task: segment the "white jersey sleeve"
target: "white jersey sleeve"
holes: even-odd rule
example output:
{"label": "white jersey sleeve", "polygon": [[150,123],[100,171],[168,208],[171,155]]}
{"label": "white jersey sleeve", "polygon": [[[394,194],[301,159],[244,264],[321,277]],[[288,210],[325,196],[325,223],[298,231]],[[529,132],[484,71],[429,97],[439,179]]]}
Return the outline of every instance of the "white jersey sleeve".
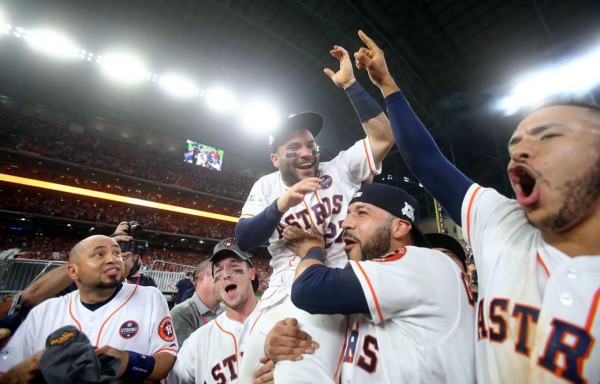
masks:
{"label": "white jersey sleeve", "polygon": [[[462,290],[459,271],[450,258],[440,252],[422,248],[408,246],[386,257],[365,261],[353,261],[349,262],[360,282],[370,310],[370,319],[375,325],[390,319],[411,316],[420,311],[424,313],[433,311],[433,306],[443,303],[447,304],[447,311],[452,312],[457,310],[456,301]],[[433,296],[441,300],[432,300]],[[450,291],[448,287],[455,288]]]}

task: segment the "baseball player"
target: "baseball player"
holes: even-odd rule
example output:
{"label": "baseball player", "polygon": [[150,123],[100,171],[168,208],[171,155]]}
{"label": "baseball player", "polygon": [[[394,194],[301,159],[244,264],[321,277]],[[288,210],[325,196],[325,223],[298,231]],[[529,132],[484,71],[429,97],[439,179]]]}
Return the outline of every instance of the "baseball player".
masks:
{"label": "baseball player", "polygon": [[[383,184],[372,184],[361,187],[350,203],[347,219],[343,222],[343,238],[350,268],[338,269],[328,268],[323,264],[324,252],[322,236],[314,231],[306,231],[291,226],[284,229],[284,237],[293,251],[304,258],[296,270],[296,278],[292,290],[292,301],[299,307],[311,313],[338,313],[350,315],[350,327],[346,338],[341,383],[475,383],[475,376],[473,332],[475,311],[462,272],[454,261],[440,252],[414,245],[425,245],[423,234],[417,229],[419,210],[417,201],[401,189]],[[294,382],[285,369],[290,361],[280,361],[275,372],[275,382]]]}
{"label": "baseball player", "polygon": [[105,236],[97,235],[82,240],[71,251],[68,268],[69,275],[76,283],[79,289],[67,295],[47,300],[34,308],[9,342],[0,352],[0,372],[8,372],[7,377],[18,372],[8,370],[18,363],[36,356],[37,352],[44,349],[47,336],[57,329],[67,325],[74,325],[89,338],[99,355],[106,354],[121,358],[121,365],[117,377],[127,381],[162,380],[173,366],[178,348],[166,300],[157,288],[122,283],[124,270],[120,247],[115,240]]}
{"label": "baseball player", "polygon": [[[282,240],[284,228],[291,225],[306,229],[316,226],[326,239],[327,265],[335,267],[343,267],[347,261],[342,248],[341,233],[341,223],[345,216],[349,200],[364,180],[380,172],[380,164],[393,143],[387,119],[379,107],[355,80],[348,52],[336,45],[330,54],[340,60],[340,70],[334,73],[330,68],[324,71],[337,86],[344,88],[355,108],[368,136],[326,163],[319,163],[319,150],[314,138],[322,129],[323,119],[318,113],[310,112],[289,116],[271,142],[271,160],[278,171],[262,177],[255,183],[243,208],[240,221],[236,227],[236,236],[241,249],[253,249],[267,242],[272,259],[270,263],[273,269],[268,288],[261,298],[261,309],[266,312],[252,330],[243,362],[240,383],[249,383],[257,366],[259,357],[263,355],[263,340],[274,323],[296,310],[286,299],[289,295],[295,269],[301,259],[287,248]],[[325,382],[334,380],[339,368],[340,345],[345,333],[345,322],[342,316],[311,316],[305,313],[297,313],[299,320],[314,335],[320,332],[320,347],[316,355],[306,358],[291,369],[298,369],[297,378],[305,377],[308,382]]]}
{"label": "baseball player", "polygon": [[254,293],[258,285],[258,279],[252,266],[250,254],[240,250],[233,239],[225,239],[215,246],[211,259],[212,271],[215,282],[215,288],[227,309],[215,319],[192,333],[180,350],[177,360],[168,378],[169,382],[176,383],[217,383],[221,384],[230,383],[236,383],[239,376],[239,365],[244,349],[244,335],[248,333],[246,328],[251,327],[259,314],[256,297]]}
{"label": "baseball player", "polygon": [[445,208],[454,221],[462,225],[464,237],[473,249],[479,280],[476,335],[476,357],[479,382],[600,383],[600,317],[597,313],[600,299],[600,135],[600,106],[570,101],[548,104],[528,114],[520,123],[513,134],[508,146],[510,158],[508,174],[517,199],[506,198],[494,190],[477,185],[446,160],[425,128],[415,115],[387,70],[382,51],[364,33],[358,32],[366,44],[355,56],[360,68],[365,66],[384,95],[398,148],[407,164],[425,187]]}

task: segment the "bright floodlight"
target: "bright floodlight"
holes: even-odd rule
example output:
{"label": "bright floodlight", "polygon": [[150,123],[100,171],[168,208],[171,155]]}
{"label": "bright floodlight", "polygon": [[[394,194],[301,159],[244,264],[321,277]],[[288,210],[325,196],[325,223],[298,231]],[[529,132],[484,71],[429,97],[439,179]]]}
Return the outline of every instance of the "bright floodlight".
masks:
{"label": "bright floodlight", "polygon": [[240,107],[236,103],[234,94],[229,90],[223,87],[219,86],[215,86],[206,91],[205,96],[206,102],[210,108],[218,112],[224,112],[236,110]]}
{"label": "bright floodlight", "polygon": [[42,53],[55,57],[67,59],[74,59],[78,57],[79,53],[79,49],[73,41],[61,32],[51,29],[38,29],[30,31],[24,36],[32,48]]}
{"label": "bright floodlight", "polygon": [[254,103],[246,107],[244,111],[243,118],[244,124],[251,128],[266,132],[271,132],[276,128],[280,121],[281,114],[271,105],[264,103]]}
{"label": "bright floodlight", "polygon": [[145,78],[148,71],[143,63],[139,58],[132,54],[127,52],[113,52],[102,55],[98,60],[100,66],[105,75],[111,79],[127,85],[132,85],[142,82]]}
{"label": "bright floodlight", "polygon": [[168,75],[161,76],[158,82],[162,89],[173,96],[181,98],[189,98],[194,97],[199,95],[199,90],[194,83],[190,80],[181,76],[173,74],[166,74]]}
{"label": "bright floodlight", "polygon": [[522,77],[509,95],[499,101],[498,107],[508,115],[515,113],[522,108],[535,106],[544,103],[548,98],[561,95],[574,96],[586,93],[600,83],[600,48],[585,55],[563,64],[547,68]]}

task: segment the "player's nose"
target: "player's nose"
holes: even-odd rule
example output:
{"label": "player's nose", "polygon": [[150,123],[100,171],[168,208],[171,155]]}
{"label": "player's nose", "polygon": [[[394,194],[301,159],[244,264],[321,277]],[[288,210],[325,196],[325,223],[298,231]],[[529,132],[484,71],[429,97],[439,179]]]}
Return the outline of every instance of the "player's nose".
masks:
{"label": "player's nose", "polygon": [[510,150],[510,155],[511,159],[517,161],[521,160],[525,160],[533,157],[534,153],[533,146],[527,140],[523,140],[518,143],[513,145]]}

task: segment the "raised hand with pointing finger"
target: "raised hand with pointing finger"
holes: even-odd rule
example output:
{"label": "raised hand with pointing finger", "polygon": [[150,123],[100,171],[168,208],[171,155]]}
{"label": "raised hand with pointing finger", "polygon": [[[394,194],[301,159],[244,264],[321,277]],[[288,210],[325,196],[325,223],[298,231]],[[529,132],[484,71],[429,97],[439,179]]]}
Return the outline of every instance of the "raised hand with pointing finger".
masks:
{"label": "raised hand with pointing finger", "polygon": [[373,83],[381,89],[384,97],[392,93],[399,91],[399,88],[392,77],[388,70],[385,58],[384,53],[375,43],[372,39],[363,32],[359,30],[358,34],[361,39],[368,47],[362,47],[354,55],[356,65],[358,69],[367,69],[370,78]]}

